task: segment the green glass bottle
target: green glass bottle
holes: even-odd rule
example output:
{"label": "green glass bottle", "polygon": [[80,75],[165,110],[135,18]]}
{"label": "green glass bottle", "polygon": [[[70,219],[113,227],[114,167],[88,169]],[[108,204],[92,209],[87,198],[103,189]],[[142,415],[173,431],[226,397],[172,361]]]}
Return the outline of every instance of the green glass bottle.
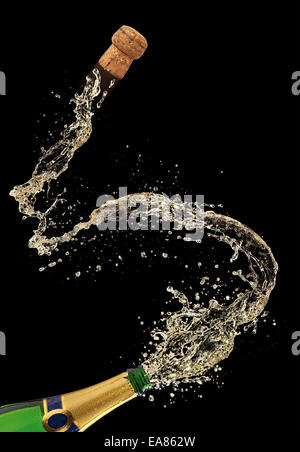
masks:
{"label": "green glass bottle", "polygon": [[0,408],[0,432],[83,432],[90,426],[105,415],[119,406],[136,397],[152,385],[142,366],[137,368],[129,370],[110,379],[90,387],[81,390],[66,394],[37,400],[25,403],[4,406]]}

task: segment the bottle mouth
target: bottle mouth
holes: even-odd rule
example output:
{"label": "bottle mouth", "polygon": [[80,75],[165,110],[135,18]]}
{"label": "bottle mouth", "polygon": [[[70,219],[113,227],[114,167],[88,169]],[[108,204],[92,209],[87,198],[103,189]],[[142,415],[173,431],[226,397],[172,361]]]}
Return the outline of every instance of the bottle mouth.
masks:
{"label": "bottle mouth", "polygon": [[151,382],[144,369],[142,366],[140,366],[134,369],[129,369],[127,372],[128,374],[126,378],[128,379],[136,393],[141,394],[150,387],[151,387]]}

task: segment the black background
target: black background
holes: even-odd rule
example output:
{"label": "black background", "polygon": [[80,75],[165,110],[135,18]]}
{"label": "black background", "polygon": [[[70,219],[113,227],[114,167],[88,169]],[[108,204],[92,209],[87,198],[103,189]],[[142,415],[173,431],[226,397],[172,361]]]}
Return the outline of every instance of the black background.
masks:
{"label": "black background", "polygon": [[[144,181],[169,194],[182,193],[204,194],[207,202],[224,204],[225,212],[251,227],[268,242],[279,264],[278,282],[269,302],[270,318],[276,320],[277,326],[261,325],[256,336],[247,335],[238,341],[235,350],[224,365],[223,389],[207,384],[201,400],[193,395],[169,405],[169,389],[156,394],[154,404],[145,399],[132,402],[110,414],[89,430],[100,434],[99,446],[108,435],[134,437],[141,433],[180,434],[196,433],[200,438],[198,444],[213,446],[217,441],[241,444],[241,440],[257,442],[259,436],[267,444],[275,444],[278,438],[292,439],[299,419],[299,359],[291,354],[291,333],[299,328],[298,251],[299,141],[296,137],[299,124],[299,99],[291,95],[291,74],[299,68],[299,7],[282,10],[273,5],[203,6],[196,12],[191,5],[167,10],[140,4],[137,10],[112,13],[106,6],[93,3],[66,8],[50,3],[37,8],[18,10],[16,15],[3,13],[1,36],[1,68],[7,75],[7,96],[0,97],[1,131],[1,204],[2,294],[0,328],[7,335],[7,356],[0,358],[1,378],[0,405],[67,392],[96,383],[130,367],[140,354],[145,335],[139,327],[137,316],[153,320],[160,311],[165,283],[160,266],[149,269],[138,264],[111,271],[109,266],[92,281],[87,278],[65,282],[72,269],[68,266],[39,273],[41,259],[26,247],[34,223],[23,223],[15,203],[7,194],[12,187],[29,179],[41,146],[50,144],[47,131],[58,132],[54,122],[56,112],[68,115],[62,103],[70,98],[109,44],[112,33],[123,23],[134,27],[148,39],[149,47],[94,118],[95,128],[91,140],[76,155],[71,165],[69,183],[83,177],[89,187],[84,195],[93,208],[98,195],[124,185],[131,191],[142,190]],[[172,173],[159,172],[159,159],[169,168],[180,165],[180,182],[172,185]],[[143,157],[143,169],[138,179],[131,173],[140,153]],[[118,251],[106,245],[103,260]],[[63,95],[60,101],[49,93],[53,92]],[[77,258],[88,261],[88,252]],[[156,183],[157,173],[164,182]]]}

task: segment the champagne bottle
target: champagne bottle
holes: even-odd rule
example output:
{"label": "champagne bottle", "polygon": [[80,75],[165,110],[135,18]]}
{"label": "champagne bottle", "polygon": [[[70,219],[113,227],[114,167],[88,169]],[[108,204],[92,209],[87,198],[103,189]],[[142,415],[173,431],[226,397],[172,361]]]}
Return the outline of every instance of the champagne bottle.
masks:
{"label": "champagne bottle", "polygon": [[0,432],[82,432],[111,411],[141,394],[151,386],[150,381],[142,366],[122,373],[114,377],[93,386],[73,392],[57,396],[11,405],[7,405],[0,408]]}

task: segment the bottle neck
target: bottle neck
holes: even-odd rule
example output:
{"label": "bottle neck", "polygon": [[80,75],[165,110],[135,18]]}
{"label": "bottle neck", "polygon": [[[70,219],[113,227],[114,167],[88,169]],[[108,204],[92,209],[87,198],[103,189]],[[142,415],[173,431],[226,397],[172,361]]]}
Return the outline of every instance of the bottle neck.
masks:
{"label": "bottle neck", "polygon": [[137,368],[128,370],[127,372],[128,372],[127,378],[131,384],[133,388],[137,394],[141,394],[151,386],[151,382],[144,369],[141,365]]}
{"label": "bottle neck", "polygon": [[[142,366],[120,374],[110,379],[93,386],[77,391],[52,398],[44,399],[44,409],[43,426],[48,431],[84,431],[102,417],[123,404],[139,395],[152,385]],[[62,425],[54,424],[59,421]]]}

